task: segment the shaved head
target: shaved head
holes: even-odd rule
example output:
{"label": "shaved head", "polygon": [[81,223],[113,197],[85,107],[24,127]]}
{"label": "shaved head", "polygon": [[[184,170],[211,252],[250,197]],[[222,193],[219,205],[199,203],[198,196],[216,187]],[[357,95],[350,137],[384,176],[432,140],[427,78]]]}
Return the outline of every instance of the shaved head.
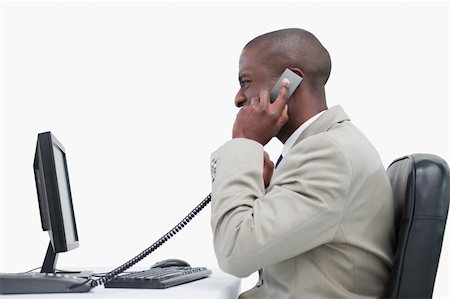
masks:
{"label": "shaved head", "polygon": [[302,29],[293,28],[291,29],[286,29],[270,32],[257,37],[250,41],[243,49],[254,48],[258,50],[258,58],[259,62],[267,66],[267,68],[273,71],[273,77],[280,76],[285,68],[297,68],[301,70],[304,78],[309,84],[314,91],[322,90],[328,79],[331,71],[331,60],[328,52],[314,35],[307,31]]}

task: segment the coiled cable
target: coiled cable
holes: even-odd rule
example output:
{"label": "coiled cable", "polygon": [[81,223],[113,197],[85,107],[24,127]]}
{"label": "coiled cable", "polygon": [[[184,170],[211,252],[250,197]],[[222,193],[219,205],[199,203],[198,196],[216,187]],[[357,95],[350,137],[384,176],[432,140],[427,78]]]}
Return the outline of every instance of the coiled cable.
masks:
{"label": "coiled cable", "polygon": [[94,288],[103,284],[113,279],[125,271],[139,262],[162,245],[182,229],[186,225],[205,207],[211,202],[211,192],[206,198],[185,217],[173,228],[154,243],[146,249],[132,259],[101,277],[98,279],[90,281],[90,287]]}

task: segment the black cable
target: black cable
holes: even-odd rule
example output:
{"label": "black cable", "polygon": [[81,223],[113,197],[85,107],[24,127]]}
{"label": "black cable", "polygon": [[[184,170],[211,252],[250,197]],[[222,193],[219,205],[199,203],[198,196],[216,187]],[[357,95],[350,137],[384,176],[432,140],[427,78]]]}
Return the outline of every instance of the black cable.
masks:
{"label": "black cable", "polygon": [[186,225],[205,207],[211,202],[211,192],[205,199],[180,222],[172,229],[164,235],[149,247],[133,258],[127,262],[98,279],[90,281],[90,284],[92,288],[102,285],[107,282],[113,279],[143,259],[158,248],[172,237],[182,229]]}
{"label": "black cable", "polygon": [[37,267],[35,268],[34,268],[30,270],[24,272],[16,273],[19,274],[26,274],[32,272],[36,270],[41,269],[41,267]]}

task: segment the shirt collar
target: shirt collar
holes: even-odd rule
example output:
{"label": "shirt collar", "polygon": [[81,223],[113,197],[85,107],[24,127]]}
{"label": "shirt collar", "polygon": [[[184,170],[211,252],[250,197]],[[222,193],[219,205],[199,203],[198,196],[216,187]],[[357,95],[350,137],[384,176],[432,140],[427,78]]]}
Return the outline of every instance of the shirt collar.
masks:
{"label": "shirt collar", "polygon": [[282,151],[282,157],[286,157],[289,151],[295,143],[296,141],[305,129],[326,111],[327,110],[325,110],[318,113],[310,118],[306,121],[298,128],[294,132],[286,141],[284,144]]}

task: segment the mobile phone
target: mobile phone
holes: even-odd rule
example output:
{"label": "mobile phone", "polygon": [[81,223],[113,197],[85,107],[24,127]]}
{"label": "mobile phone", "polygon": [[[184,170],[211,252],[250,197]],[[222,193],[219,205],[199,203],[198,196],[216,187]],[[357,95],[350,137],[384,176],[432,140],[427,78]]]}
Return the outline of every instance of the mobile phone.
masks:
{"label": "mobile phone", "polygon": [[276,99],[278,95],[282,80],[285,78],[289,79],[289,85],[288,90],[287,101],[289,100],[295,90],[300,84],[302,82],[303,78],[292,71],[290,69],[286,68],[282,75],[281,75],[276,83],[270,92],[270,102],[273,103]]}

